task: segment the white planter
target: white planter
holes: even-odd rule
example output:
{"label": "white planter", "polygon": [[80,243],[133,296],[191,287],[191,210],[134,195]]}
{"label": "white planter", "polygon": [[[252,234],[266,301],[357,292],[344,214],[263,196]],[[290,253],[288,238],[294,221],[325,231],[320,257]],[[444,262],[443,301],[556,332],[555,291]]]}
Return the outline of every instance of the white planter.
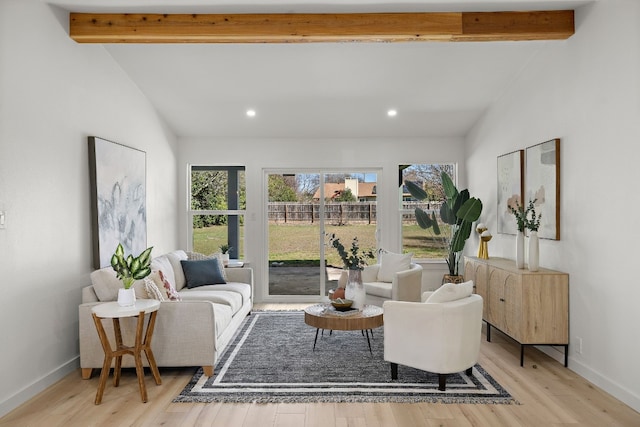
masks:
{"label": "white planter", "polygon": [[520,269],[524,269],[524,239],[525,241],[524,232],[518,231],[516,237],[516,267]]}
{"label": "white planter", "polygon": [[538,271],[539,267],[539,239],[537,231],[531,231],[529,238],[529,256],[528,269],[533,272]]}
{"label": "white planter", "polygon": [[224,253],[223,255],[222,253],[222,258],[223,264],[225,267],[228,266],[230,257],[229,258],[229,253]]}
{"label": "white planter", "polygon": [[135,305],[136,300],[135,291],[133,288],[125,289],[121,287],[118,291],[118,305],[123,307],[127,307]]}

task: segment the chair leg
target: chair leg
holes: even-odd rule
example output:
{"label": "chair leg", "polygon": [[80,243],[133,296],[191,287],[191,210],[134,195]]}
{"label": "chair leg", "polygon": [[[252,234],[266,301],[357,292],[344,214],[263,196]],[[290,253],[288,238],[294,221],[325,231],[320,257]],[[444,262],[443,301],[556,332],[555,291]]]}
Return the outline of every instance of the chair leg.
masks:
{"label": "chair leg", "polygon": [[398,364],[396,363],[391,362],[390,364],[391,370],[391,376],[392,380],[397,380],[398,376]]}
{"label": "chair leg", "polygon": [[472,374],[473,367],[469,367],[465,372],[465,373],[467,376],[471,376]]}
{"label": "chair leg", "polygon": [[439,378],[439,390],[441,391],[445,391],[446,389],[446,382],[447,374],[438,374]]}

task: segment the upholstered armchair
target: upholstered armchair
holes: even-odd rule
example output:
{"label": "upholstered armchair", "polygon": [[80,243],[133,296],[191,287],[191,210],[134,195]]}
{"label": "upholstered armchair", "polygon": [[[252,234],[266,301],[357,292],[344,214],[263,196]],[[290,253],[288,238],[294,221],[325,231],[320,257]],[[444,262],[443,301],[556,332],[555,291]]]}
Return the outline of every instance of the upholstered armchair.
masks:
{"label": "upholstered armchair", "polygon": [[[365,303],[381,306],[386,300],[413,301],[420,301],[422,290],[422,267],[418,264],[410,262],[412,254],[398,254],[383,252],[380,256],[379,263],[363,267],[362,278],[366,294]],[[339,280],[339,286],[345,287],[348,274],[344,271]]]}
{"label": "upholstered armchair", "polygon": [[460,284],[446,284],[434,292],[424,292],[422,302],[387,301],[383,304],[384,314],[384,359],[391,363],[391,379],[398,379],[398,364],[430,372],[439,374],[439,389],[445,391],[447,374],[465,371],[469,376],[478,359],[481,337],[483,301],[481,296],[473,293],[473,281]]}

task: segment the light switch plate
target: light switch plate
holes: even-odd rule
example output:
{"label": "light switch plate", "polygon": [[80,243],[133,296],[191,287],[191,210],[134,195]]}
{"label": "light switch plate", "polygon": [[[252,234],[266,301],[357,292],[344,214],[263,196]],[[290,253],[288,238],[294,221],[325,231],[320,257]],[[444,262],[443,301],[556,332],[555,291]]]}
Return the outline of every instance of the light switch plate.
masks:
{"label": "light switch plate", "polygon": [[5,229],[5,225],[6,219],[5,211],[0,211],[0,229]]}

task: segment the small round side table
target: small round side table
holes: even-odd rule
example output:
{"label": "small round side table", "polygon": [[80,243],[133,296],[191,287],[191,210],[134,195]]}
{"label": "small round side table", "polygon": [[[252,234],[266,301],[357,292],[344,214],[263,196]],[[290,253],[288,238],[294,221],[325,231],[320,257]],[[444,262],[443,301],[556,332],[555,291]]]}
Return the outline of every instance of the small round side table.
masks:
{"label": "small round side table", "polygon": [[[146,355],[150,369],[157,385],[161,385],[161,378],[151,348],[151,343],[157,312],[160,306],[160,302],[152,299],[139,299],[133,306],[122,307],[116,302],[110,302],[97,305],[92,308],[92,314],[105,355],[98,388],[94,404],[100,404],[113,359],[115,356],[114,381],[114,387],[118,387],[120,378],[122,355],[127,354],[134,356],[141,397],[143,402],[147,402],[147,393],[144,378],[144,369],[142,363],[142,351]],[[135,341],[133,346],[127,346],[123,344],[120,326],[120,318],[137,317]],[[102,323],[102,319],[112,318],[115,338],[115,349],[112,348]],[[144,322],[145,314],[150,314],[145,333],[144,329]]]}

